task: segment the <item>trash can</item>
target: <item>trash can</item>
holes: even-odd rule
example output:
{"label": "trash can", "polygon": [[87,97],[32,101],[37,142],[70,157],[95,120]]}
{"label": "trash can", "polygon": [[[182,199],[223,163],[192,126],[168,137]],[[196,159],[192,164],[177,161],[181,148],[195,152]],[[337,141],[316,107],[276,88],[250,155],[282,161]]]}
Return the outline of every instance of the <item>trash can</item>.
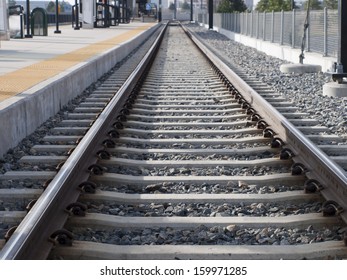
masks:
{"label": "trash can", "polygon": [[33,36],[47,36],[48,34],[48,26],[47,13],[45,9],[36,7],[38,8],[33,9],[31,15],[31,31]]}

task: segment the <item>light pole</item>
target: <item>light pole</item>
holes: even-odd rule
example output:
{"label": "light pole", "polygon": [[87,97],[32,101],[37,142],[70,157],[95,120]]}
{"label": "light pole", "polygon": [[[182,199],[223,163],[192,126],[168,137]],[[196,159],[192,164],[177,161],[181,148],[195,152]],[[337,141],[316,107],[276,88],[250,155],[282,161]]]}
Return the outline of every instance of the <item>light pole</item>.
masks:
{"label": "light pole", "polygon": [[174,20],[176,20],[177,12],[177,0],[174,0]]}
{"label": "light pole", "polygon": [[79,9],[77,0],[75,0],[75,25],[74,30],[78,30],[80,29],[79,24],[79,11],[78,11]]}
{"label": "light pole", "polygon": [[30,30],[30,0],[26,0],[26,19],[27,35],[26,33],[25,38],[32,38],[32,36]]}
{"label": "light pole", "polygon": [[209,20],[209,29],[213,29],[213,0],[208,0],[208,4]]}
{"label": "light pole", "polygon": [[55,6],[56,10],[56,30],[53,32],[59,34],[62,32],[59,30],[59,18],[58,20],[59,12],[59,5],[58,0],[54,1],[56,2],[56,8]]}
{"label": "light pole", "polygon": [[158,22],[161,22],[162,20],[162,0],[159,0],[159,4],[158,17]]}
{"label": "light pole", "polygon": [[339,16],[339,31],[338,62],[342,65],[341,69],[343,73],[347,73],[347,48],[346,50],[347,44],[347,34],[346,36],[347,28],[347,5],[346,1],[339,0],[339,10],[338,8]]}
{"label": "light pole", "polygon": [[191,0],[190,3],[190,20],[192,23],[193,19],[193,0]]}

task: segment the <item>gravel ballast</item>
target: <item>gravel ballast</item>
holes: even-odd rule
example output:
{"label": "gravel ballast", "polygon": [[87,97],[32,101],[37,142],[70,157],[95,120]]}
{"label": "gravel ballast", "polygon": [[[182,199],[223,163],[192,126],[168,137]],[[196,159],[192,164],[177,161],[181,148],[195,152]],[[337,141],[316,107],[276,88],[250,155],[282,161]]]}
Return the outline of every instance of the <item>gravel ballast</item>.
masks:
{"label": "gravel ballast", "polygon": [[298,107],[302,112],[307,113],[313,118],[319,121],[323,125],[329,128],[331,132],[345,138],[347,134],[347,98],[323,96],[323,85],[331,80],[331,75],[326,73],[285,74],[280,71],[280,65],[290,63],[268,55],[255,49],[231,40],[225,36],[215,31],[206,29],[196,24],[187,24],[188,28],[199,35],[203,40],[203,42],[219,52],[226,62],[238,67],[248,74],[258,79],[271,87]]}

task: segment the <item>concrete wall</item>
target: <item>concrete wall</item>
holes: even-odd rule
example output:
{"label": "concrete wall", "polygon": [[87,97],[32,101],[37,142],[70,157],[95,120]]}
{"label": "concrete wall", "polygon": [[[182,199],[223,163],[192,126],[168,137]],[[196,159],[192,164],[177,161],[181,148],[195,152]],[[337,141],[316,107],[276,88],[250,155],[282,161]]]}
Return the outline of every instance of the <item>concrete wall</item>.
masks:
{"label": "concrete wall", "polygon": [[0,103],[0,158],[10,149],[14,147],[23,139],[35,131],[40,125],[58,112],[70,101],[79,95],[89,86],[112,68],[119,62],[127,56],[161,25],[155,25],[154,27],[140,34],[133,39],[125,42],[120,45],[85,62],[80,63],[56,76],[41,83],[20,94],[6,100]]}

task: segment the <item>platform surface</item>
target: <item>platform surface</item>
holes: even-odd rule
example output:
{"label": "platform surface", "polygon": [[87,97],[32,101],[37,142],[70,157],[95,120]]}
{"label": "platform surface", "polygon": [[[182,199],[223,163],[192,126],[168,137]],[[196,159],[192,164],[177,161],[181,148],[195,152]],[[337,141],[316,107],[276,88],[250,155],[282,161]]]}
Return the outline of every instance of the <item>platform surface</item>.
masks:
{"label": "platform surface", "polygon": [[8,98],[18,94],[39,83],[53,76],[58,74],[75,65],[91,58],[138,34],[154,25],[156,23],[146,23],[135,21],[128,24],[122,24],[108,28],[81,29],[75,30],[69,25],[65,25],[59,26],[60,34],[54,33],[56,26],[49,26],[48,36],[33,36],[33,38],[15,39],[0,42],[0,102]]}
{"label": "platform surface", "polygon": [[127,24],[122,24],[108,28],[81,29],[75,30],[69,25],[59,26],[60,34],[55,32],[56,26],[49,27],[48,36],[35,36],[31,38],[15,39],[0,42],[0,158],[11,148],[15,147],[22,139],[35,131],[41,124],[61,110],[69,102],[80,94],[89,86],[110,70],[119,62],[127,56],[160,26],[155,22],[148,22],[134,21]]}

